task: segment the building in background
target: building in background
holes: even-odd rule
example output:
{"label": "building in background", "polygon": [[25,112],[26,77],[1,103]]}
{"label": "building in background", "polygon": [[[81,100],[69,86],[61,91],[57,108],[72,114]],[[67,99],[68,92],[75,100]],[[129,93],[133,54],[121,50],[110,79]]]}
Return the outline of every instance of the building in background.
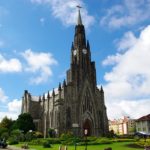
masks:
{"label": "building in background", "polygon": [[113,130],[115,134],[120,135],[128,135],[126,134],[130,135],[135,133],[135,119],[132,119],[128,117],[123,116],[125,117],[116,120],[115,118],[113,121],[109,121],[109,131]]}
{"label": "building in background", "polygon": [[[102,87],[99,89],[97,86],[95,62],[91,60],[91,51],[89,41],[86,41],[85,29],[81,18],[80,11],[79,9],[77,24],[75,27],[74,41],[71,47],[71,56],[70,69],[66,72],[67,80],[62,83],[64,84],[59,84],[58,88],[43,94],[43,96],[39,96],[35,97],[30,94],[27,90],[25,90],[22,101],[22,113],[30,113],[38,130],[42,132],[46,138],[49,128],[54,129],[57,135],[68,131],[75,132],[76,135],[83,136],[84,131],[88,131],[88,135],[93,136],[105,136],[108,132],[108,122],[105,103],[104,98],[104,92]],[[63,34],[61,38],[64,38]]]}
{"label": "building in background", "polygon": [[140,118],[136,120],[136,131],[139,132],[143,132],[147,134],[150,134],[150,114],[148,114],[148,115],[140,117]]}

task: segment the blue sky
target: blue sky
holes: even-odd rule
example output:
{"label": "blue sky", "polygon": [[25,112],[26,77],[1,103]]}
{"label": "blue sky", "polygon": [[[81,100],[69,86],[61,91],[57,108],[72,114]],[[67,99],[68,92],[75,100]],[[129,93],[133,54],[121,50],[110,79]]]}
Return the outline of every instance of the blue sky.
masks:
{"label": "blue sky", "polygon": [[105,92],[105,100],[109,119],[120,117],[127,115],[133,118],[137,118],[141,116],[149,113],[150,99],[150,73],[149,69],[150,63],[150,12],[150,0],[124,0],[120,1],[116,0],[111,1],[109,0],[52,0],[1,0],[0,3],[0,120],[6,115],[15,119],[20,112],[21,102],[21,98],[25,89],[27,89],[33,95],[43,95],[43,93],[58,87],[59,82],[62,82],[65,78],[65,72],[70,66],[70,54],[71,42],[73,41],[74,29],[77,19],[77,10],[76,5],[82,5],[81,13],[83,22],[86,28],[86,35],[90,42],[92,55],[92,59],[96,62],[97,76],[97,82],[98,86],[103,85]]}

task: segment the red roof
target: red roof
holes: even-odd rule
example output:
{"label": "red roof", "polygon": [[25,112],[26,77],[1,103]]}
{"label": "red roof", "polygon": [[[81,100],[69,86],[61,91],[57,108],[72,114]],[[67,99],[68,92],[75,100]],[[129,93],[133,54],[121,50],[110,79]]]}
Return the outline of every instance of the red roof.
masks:
{"label": "red roof", "polygon": [[147,115],[142,117],[136,120],[137,121],[150,121],[150,114]]}

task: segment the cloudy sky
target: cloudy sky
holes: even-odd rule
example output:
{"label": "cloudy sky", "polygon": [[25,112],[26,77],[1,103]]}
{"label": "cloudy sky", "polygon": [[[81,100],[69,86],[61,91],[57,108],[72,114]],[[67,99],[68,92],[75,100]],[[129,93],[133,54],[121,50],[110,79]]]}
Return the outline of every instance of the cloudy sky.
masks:
{"label": "cloudy sky", "polygon": [[53,88],[57,88],[59,83],[65,79],[65,73],[70,64],[70,49],[74,34],[74,29],[77,19],[77,5],[82,5],[81,13],[83,22],[86,28],[86,35],[90,42],[92,55],[92,60],[96,61],[97,75],[97,82],[98,86],[103,85],[105,92],[105,101],[109,119],[118,118],[125,115],[136,118],[150,113],[150,27],[150,0],[124,0],[120,1],[116,0],[112,1],[108,0],[38,0],[0,0],[0,120],[5,116],[15,119],[20,112],[21,104],[21,98],[26,88],[33,95],[44,95],[42,94]]}

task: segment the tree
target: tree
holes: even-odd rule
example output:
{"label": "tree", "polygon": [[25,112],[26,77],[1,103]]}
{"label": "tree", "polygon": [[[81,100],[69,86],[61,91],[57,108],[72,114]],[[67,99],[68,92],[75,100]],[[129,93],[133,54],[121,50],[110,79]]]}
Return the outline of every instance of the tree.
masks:
{"label": "tree", "polygon": [[7,132],[8,134],[8,129],[6,128],[1,128],[0,126],[0,138],[2,134]]}
{"label": "tree", "polygon": [[26,133],[30,130],[35,130],[35,126],[33,122],[33,119],[29,113],[23,113],[25,114],[20,114],[16,122],[15,123],[16,128],[17,128],[25,133]]}
{"label": "tree", "polygon": [[3,118],[0,124],[0,128],[5,128],[10,129],[13,124],[13,123],[12,119],[7,118],[7,116]]}

